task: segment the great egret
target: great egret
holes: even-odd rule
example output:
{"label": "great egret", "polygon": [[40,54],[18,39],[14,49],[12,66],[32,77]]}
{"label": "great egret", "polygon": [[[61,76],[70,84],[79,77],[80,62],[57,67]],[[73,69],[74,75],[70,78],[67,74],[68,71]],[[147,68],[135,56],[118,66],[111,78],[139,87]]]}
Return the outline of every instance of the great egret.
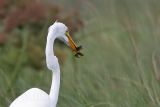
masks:
{"label": "great egret", "polygon": [[52,82],[50,91],[49,96],[47,93],[40,89],[36,88],[32,88],[27,91],[20,96],[11,103],[10,107],[56,107],[57,102],[59,93],[60,79],[60,69],[57,57],[55,55],[54,57],[53,45],[56,38],[60,39],[61,40],[67,44],[67,45],[71,47],[71,48],[76,54],[74,55],[78,57],[84,55],[78,51],[82,48],[81,47],[77,47],[76,45],[69,34],[68,29],[64,24],[56,21],[54,24],[49,27],[48,32],[46,47],[45,53],[46,55],[46,61],[48,69],[52,71]]}

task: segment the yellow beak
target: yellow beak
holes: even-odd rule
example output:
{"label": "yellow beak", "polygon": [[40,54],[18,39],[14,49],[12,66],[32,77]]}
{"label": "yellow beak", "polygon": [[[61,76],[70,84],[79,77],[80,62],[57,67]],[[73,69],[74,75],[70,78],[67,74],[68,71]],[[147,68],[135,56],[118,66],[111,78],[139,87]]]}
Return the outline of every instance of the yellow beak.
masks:
{"label": "yellow beak", "polygon": [[76,54],[74,55],[77,57],[83,56],[83,55],[80,51],[80,50],[82,47],[81,46],[77,47],[77,46],[71,37],[68,31],[67,30],[66,35],[67,37],[69,41],[68,41],[71,48]]}
{"label": "yellow beak", "polygon": [[76,52],[77,52],[77,47],[75,43],[71,37],[68,31],[67,33],[66,31],[66,35],[69,41],[69,44],[72,50]]}

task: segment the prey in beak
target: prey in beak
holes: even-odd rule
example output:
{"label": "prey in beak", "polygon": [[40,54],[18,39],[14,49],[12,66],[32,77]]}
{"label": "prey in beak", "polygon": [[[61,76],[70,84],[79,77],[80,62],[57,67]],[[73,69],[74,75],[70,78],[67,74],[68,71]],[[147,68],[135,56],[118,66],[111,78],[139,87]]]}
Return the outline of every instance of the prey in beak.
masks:
{"label": "prey in beak", "polygon": [[71,37],[69,33],[69,30],[68,32],[67,30],[66,35],[68,39],[69,45],[73,51],[74,53],[75,51],[75,57],[79,58],[80,56],[84,56],[83,55],[80,51],[82,48],[82,46],[77,46]]}

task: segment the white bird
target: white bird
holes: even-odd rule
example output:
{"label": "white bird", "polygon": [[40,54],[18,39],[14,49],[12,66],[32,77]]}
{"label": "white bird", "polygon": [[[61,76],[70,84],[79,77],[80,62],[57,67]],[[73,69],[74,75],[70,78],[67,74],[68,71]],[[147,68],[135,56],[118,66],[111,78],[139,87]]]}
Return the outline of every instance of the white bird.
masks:
{"label": "white bird", "polygon": [[80,50],[81,47],[77,47],[76,45],[69,34],[68,29],[64,24],[59,22],[55,22],[54,24],[49,27],[48,32],[46,47],[45,53],[46,55],[46,61],[48,69],[52,71],[52,82],[50,91],[49,96],[47,93],[40,89],[36,88],[32,88],[27,91],[14,100],[11,104],[10,107],[56,107],[56,105],[58,100],[60,81],[60,69],[57,57],[54,54],[53,47],[55,39],[57,38],[61,40],[67,44],[67,45],[71,47],[71,48],[76,54],[76,56],[81,56],[84,54],[81,54],[79,50]]}

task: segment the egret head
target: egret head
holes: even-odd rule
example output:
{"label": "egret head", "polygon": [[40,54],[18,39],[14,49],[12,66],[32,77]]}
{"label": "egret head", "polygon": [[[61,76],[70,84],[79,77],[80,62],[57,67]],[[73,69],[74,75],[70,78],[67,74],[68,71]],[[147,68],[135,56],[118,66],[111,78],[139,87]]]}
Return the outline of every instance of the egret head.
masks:
{"label": "egret head", "polygon": [[54,32],[54,35],[52,35],[56,38],[60,38],[64,37],[67,30],[68,30],[67,26],[66,26],[62,23],[56,21],[54,24],[49,27],[48,31],[50,32]]}
{"label": "egret head", "polygon": [[53,33],[52,37],[56,38],[62,41],[67,45],[70,47],[71,47],[71,48],[75,53],[75,55],[76,57],[83,56],[82,52],[81,54],[80,52],[81,46],[77,47],[77,46],[71,37],[69,33],[68,27],[64,24],[60,22],[57,22],[57,20],[54,24],[49,27],[48,32],[53,32]]}

